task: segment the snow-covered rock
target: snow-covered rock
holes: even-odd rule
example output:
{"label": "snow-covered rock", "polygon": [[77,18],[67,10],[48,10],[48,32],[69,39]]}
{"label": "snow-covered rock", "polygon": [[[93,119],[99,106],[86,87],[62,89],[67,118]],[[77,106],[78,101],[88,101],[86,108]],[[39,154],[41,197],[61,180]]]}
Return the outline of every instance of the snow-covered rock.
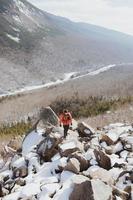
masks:
{"label": "snow-covered rock", "polygon": [[69,157],[75,158],[79,161],[80,165],[80,172],[81,172],[88,169],[90,164],[89,162],[82,153],[76,153],[78,152],[74,153]]}
{"label": "snow-covered rock", "polygon": [[117,142],[119,137],[123,135],[121,134],[123,134],[131,130],[132,130],[132,126],[126,125],[119,123],[115,124],[112,124],[107,127],[105,127],[105,129],[106,135],[103,135],[103,140],[107,140],[106,141],[109,145],[112,144],[116,143]]}
{"label": "snow-covered rock", "polygon": [[89,174],[92,179],[98,179],[106,183],[111,186],[112,185],[114,184],[114,180],[112,176],[112,173],[111,172],[106,170],[102,168],[98,168],[94,171],[90,171],[90,173]]}
{"label": "snow-covered rock", "polygon": [[92,136],[95,132],[94,129],[90,127],[90,126],[83,122],[79,122],[81,123],[78,123],[77,130],[78,132],[80,137],[91,137],[91,134]]}
{"label": "snow-covered rock", "polygon": [[44,123],[45,124],[51,124],[57,126],[59,124],[59,120],[57,116],[53,110],[49,107],[45,107],[47,108],[43,108],[41,111],[40,116]]}
{"label": "snow-covered rock", "polygon": [[71,158],[68,162],[64,169],[65,170],[70,171],[76,174],[78,174],[80,170],[80,165],[79,161],[75,158]]}
{"label": "snow-covered rock", "polygon": [[[112,124],[106,127],[98,133],[96,133],[89,127],[83,123],[84,127],[83,131],[86,135],[87,139],[85,142],[84,138],[78,137],[78,133],[77,130],[70,130],[66,139],[62,139],[63,129],[59,127],[57,123],[58,119],[51,109],[45,110],[51,113],[45,116],[25,137],[22,143],[22,154],[16,151],[7,158],[9,159],[5,161],[1,156],[0,167],[0,199],[2,196],[2,200],[16,200],[20,199],[27,200],[31,199],[32,200],[78,200],[76,199],[85,200],[105,200],[109,199],[126,200],[130,198],[132,194],[133,173],[132,170],[133,163],[132,158],[133,157],[132,150],[133,140],[131,126],[126,124]],[[48,116],[52,116],[52,120]]]}
{"label": "snow-covered rock", "polygon": [[96,159],[97,163],[98,161],[99,166],[105,169],[108,169],[108,171],[111,167],[111,161],[109,157],[102,151],[100,150],[96,150],[95,148],[94,152]]}
{"label": "snow-covered rock", "polygon": [[80,151],[81,147],[82,149],[82,144],[80,142],[73,140],[71,141],[67,141],[60,145],[59,147],[59,151],[61,155],[62,156],[66,156],[66,157],[73,153],[77,151]]}
{"label": "snow-covered rock", "polygon": [[50,161],[53,156],[58,152],[57,149],[59,144],[61,143],[62,139],[60,139],[48,136],[49,137],[47,137],[40,142],[37,147],[37,152],[41,158],[45,161]]}
{"label": "snow-covered rock", "polygon": [[104,200],[111,199],[112,195],[112,188],[109,186],[105,185],[102,181],[98,180],[93,180],[89,181],[90,180],[86,181],[85,181],[79,184],[75,184],[73,191],[70,196],[70,200],[77,200],[75,199],[84,200]]}

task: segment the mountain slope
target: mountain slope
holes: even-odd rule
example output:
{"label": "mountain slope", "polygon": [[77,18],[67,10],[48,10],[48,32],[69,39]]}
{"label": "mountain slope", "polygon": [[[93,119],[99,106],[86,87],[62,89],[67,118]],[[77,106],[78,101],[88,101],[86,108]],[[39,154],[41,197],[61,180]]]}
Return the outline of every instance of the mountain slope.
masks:
{"label": "mountain slope", "polygon": [[33,85],[47,82],[63,76],[63,74],[72,71],[83,71],[92,68],[114,63],[125,63],[133,62],[133,37],[117,32],[96,26],[83,23],[75,23],[67,19],[49,14],[40,10],[24,0],[0,0],[0,73],[2,80],[0,86],[0,91],[2,94],[6,90],[20,88],[26,85]]}

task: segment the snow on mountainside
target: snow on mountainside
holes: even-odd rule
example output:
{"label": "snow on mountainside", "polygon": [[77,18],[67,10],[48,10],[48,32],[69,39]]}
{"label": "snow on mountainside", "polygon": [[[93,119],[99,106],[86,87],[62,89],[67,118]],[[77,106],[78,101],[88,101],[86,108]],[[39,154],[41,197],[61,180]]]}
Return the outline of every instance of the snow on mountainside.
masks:
{"label": "snow on mountainside", "polygon": [[72,200],[105,200],[109,199],[128,200],[133,198],[132,184],[133,182],[133,173],[132,169],[133,163],[132,157],[133,155],[132,151],[133,139],[133,127],[129,124],[116,123],[105,127],[99,131],[95,131],[88,125],[82,122],[77,124],[77,122],[73,120],[73,130],[69,130],[67,138],[63,140],[63,128],[58,126],[58,118],[50,108],[45,108],[45,119],[39,121],[35,129],[25,136],[22,142],[22,149],[16,151],[13,147],[12,141],[4,148],[3,153],[4,158],[0,160],[0,196],[2,200],[16,200],[20,199],[25,200]]}
{"label": "snow on mountainside", "polygon": [[99,68],[110,64],[125,63],[133,62],[133,37],[121,33],[96,26],[82,23],[75,23],[67,19],[56,16],[53,15],[40,10],[26,1],[27,0],[0,0],[0,71],[0,75],[2,78],[0,88],[1,93],[9,89],[13,90],[22,88],[26,86],[30,86],[44,84],[58,79],[63,77],[64,73],[75,72],[80,72],[82,73],[93,68]]}

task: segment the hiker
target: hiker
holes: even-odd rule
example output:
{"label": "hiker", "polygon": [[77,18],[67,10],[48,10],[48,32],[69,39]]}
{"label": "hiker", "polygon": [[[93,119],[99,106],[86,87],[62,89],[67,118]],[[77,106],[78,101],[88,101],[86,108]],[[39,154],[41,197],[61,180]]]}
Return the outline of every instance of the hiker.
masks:
{"label": "hiker", "polygon": [[61,127],[63,123],[64,133],[64,138],[66,138],[68,130],[69,130],[70,125],[72,125],[72,117],[70,112],[67,111],[69,110],[64,109],[62,115],[61,113],[59,117],[60,121],[60,125]]}

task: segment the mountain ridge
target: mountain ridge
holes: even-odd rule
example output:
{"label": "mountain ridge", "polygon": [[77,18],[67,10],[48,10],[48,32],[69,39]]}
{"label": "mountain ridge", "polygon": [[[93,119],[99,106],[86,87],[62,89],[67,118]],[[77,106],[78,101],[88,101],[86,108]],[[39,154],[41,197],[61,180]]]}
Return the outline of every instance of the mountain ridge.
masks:
{"label": "mountain ridge", "polygon": [[85,71],[91,68],[98,68],[110,64],[116,64],[133,62],[133,37],[125,34],[103,28],[93,25],[82,23],[75,23],[68,19],[50,14],[41,10],[24,0],[8,0],[6,1],[0,0],[0,51],[1,55],[0,60],[0,66],[2,81],[0,88],[2,94],[5,90],[23,88],[21,87],[36,85],[49,82],[63,77],[65,72],[66,73],[73,71],[78,72]]}

